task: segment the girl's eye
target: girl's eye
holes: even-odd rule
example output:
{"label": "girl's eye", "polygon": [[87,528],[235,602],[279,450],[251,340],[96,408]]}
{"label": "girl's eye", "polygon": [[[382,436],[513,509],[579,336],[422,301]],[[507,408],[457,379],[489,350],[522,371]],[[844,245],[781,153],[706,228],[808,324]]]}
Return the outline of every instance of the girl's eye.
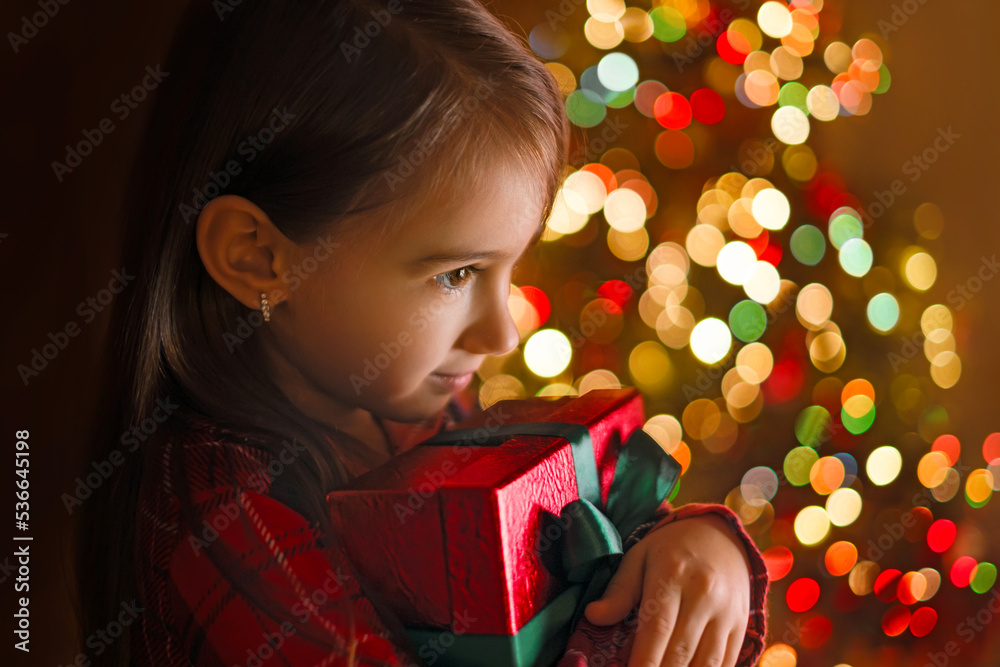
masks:
{"label": "girl's eye", "polygon": [[444,288],[450,290],[456,290],[460,289],[471,279],[473,274],[481,272],[483,270],[472,266],[466,266],[435,276],[436,281]]}

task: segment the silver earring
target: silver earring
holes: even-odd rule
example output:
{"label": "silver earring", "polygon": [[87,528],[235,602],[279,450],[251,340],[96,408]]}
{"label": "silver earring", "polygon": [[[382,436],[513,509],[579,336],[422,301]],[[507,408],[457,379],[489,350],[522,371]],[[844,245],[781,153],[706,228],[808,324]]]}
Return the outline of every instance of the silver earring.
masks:
{"label": "silver earring", "polygon": [[260,295],[261,308],[261,312],[263,316],[265,323],[270,321],[271,306],[269,301],[268,301],[266,293],[262,292]]}

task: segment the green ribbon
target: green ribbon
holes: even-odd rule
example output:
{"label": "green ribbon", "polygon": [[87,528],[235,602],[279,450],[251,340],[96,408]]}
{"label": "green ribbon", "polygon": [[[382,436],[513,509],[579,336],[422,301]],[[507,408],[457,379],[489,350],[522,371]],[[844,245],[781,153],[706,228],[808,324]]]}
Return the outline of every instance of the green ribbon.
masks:
{"label": "green ribbon", "polygon": [[597,466],[589,429],[583,424],[568,422],[534,422],[485,428],[457,429],[440,433],[421,444],[441,445],[459,442],[481,446],[496,446],[517,435],[563,437],[571,446],[579,498],[563,507],[559,515],[563,526],[561,550],[563,566],[568,582],[583,585],[584,591],[576,603],[569,627],[571,634],[588,603],[599,599],[617,568],[623,555],[623,540],[649,518],[674,487],[680,474],[680,466],[650,435],[637,428],[620,448],[606,506],[602,506]]}

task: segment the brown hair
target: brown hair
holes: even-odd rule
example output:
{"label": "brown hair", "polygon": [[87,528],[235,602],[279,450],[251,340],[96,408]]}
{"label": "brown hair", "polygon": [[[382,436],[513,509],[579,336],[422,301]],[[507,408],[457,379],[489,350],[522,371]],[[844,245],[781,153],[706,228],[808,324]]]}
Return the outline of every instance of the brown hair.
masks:
{"label": "brown hair", "polygon": [[[106,355],[105,418],[99,420],[93,440],[95,458],[119,447],[119,436],[150,417],[158,399],[169,398],[182,406],[178,414],[201,414],[228,428],[261,436],[275,457],[290,437],[307,447],[283,475],[273,493],[331,536],[324,495],[349,478],[323,437],[324,428],[298,411],[266,373],[257,336],[230,348],[225,340],[251,312],[209,278],[197,252],[194,223],[201,205],[218,194],[238,194],[257,204],[287,237],[302,244],[328,233],[347,233],[370,212],[399,221],[429,194],[472,185],[489,164],[535,169],[547,217],[564,172],[568,128],[558,87],[548,70],[499,21],[474,0],[247,0],[236,6],[197,0],[186,11],[163,69],[169,73],[160,87],[131,178],[124,219],[124,265],[139,276],[115,310]],[[183,431],[183,419],[172,418],[136,450],[83,508],[77,563],[83,637],[87,637],[136,592],[133,540],[143,451],[159,438],[177,438]],[[206,552],[222,570],[234,575],[239,562],[213,544]],[[101,659],[117,665],[128,662],[129,642],[124,636]],[[281,131],[261,133],[276,112],[291,119]],[[270,140],[259,150],[246,142],[251,135]],[[388,624],[399,634],[402,629],[383,608]],[[240,173],[222,176],[232,160]],[[185,517],[193,526],[193,512],[186,506]]]}

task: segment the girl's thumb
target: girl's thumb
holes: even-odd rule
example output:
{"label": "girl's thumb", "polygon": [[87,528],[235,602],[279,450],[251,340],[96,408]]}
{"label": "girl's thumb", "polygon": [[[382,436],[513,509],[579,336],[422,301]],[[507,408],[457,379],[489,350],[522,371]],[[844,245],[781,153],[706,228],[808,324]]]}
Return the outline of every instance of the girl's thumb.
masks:
{"label": "girl's thumb", "polygon": [[601,598],[592,602],[585,607],[584,614],[588,621],[596,625],[609,625],[622,621],[639,601],[641,593],[641,582],[637,576],[641,570],[633,567],[636,561],[629,562],[623,561],[606,588]]}

